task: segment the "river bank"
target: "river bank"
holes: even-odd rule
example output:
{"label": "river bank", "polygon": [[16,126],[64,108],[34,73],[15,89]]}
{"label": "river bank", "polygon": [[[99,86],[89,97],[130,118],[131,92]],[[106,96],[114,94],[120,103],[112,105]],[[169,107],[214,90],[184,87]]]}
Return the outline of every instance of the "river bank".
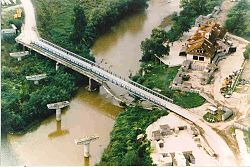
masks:
{"label": "river bank", "polygon": [[[61,124],[62,130],[71,129],[68,127],[76,128],[76,132],[72,133],[71,132],[61,136],[51,139],[47,136],[51,133],[51,129],[56,129],[57,125],[54,121],[52,116],[47,119],[52,119],[53,121],[44,121],[39,128],[34,131],[32,131],[23,136],[15,137],[11,137],[14,135],[9,135],[10,146],[17,155],[20,161],[19,165],[24,164],[38,164],[43,160],[49,164],[60,165],[64,163],[64,162],[68,164],[70,160],[74,164],[83,164],[82,153],[83,153],[81,147],[72,146],[72,142],[70,139],[77,137],[82,137],[82,135],[91,135],[96,132],[99,126],[108,125],[107,127],[112,126],[114,122],[115,115],[109,113],[116,110],[111,103],[112,99],[101,87],[100,93],[94,93],[94,96],[89,96],[84,89],[84,86],[81,82],[82,91],[77,93],[84,95],[80,97],[78,96],[72,100],[78,99],[76,103],[72,103],[63,115]],[[140,52],[139,45],[135,47],[135,43],[130,43],[125,41],[138,41],[138,43],[145,38],[145,35],[150,34],[153,27],[159,25],[162,19],[169,15],[173,11],[178,9],[171,8],[169,13],[165,11],[170,6],[164,1],[150,1],[148,9],[145,12],[141,11],[134,16],[130,16],[121,21],[111,31],[104,35],[105,37],[110,38],[111,36],[111,42],[113,37],[119,37],[117,41],[108,47],[107,54],[110,58],[107,64],[103,63],[102,65],[106,66],[112,64],[112,55],[114,62],[116,57],[115,53],[125,46],[122,44],[126,42],[126,49],[130,51],[125,54],[133,57],[135,54],[139,60],[140,55],[136,52]],[[103,140],[100,141],[101,147],[91,147],[92,156],[90,159],[90,164],[94,164],[99,161],[101,154],[108,143],[109,139],[109,132],[112,130],[107,128],[102,130],[106,135],[101,136]],[[27,137],[31,138],[38,143],[51,146],[47,149],[44,150],[51,153],[51,157],[55,157],[57,155],[56,159],[52,158],[49,159],[45,157],[43,152],[39,151],[42,145],[38,144],[32,143],[32,147],[30,147],[31,141],[26,139]],[[108,117],[111,115],[112,119],[108,119],[106,123],[95,121],[99,119],[91,115],[96,112],[97,117]],[[126,66],[116,66],[111,70],[127,71]],[[65,154],[71,154],[69,160],[65,159]],[[82,116],[77,115],[75,114],[83,111]],[[88,107],[88,103],[94,102],[95,101],[98,103],[94,103]],[[175,1],[175,3],[170,5],[177,6],[178,1]],[[27,155],[32,152],[29,156],[21,156],[21,154]],[[96,53],[100,57],[105,55]],[[113,54],[108,53],[109,51],[113,51]],[[146,17],[145,19],[141,20],[141,17]],[[73,107],[78,104],[77,109]],[[83,134],[83,131],[90,133]],[[138,31],[133,31],[136,27]],[[135,71],[139,67],[134,67]],[[103,104],[108,104],[105,108]],[[95,107],[96,105],[100,105],[100,107]],[[95,122],[89,122],[90,119]],[[74,148],[79,149],[77,152]],[[102,43],[102,39],[98,41]],[[87,104],[83,102],[87,100]],[[123,110],[119,109],[119,113]],[[91,129],[87,128],[89,127],[94,127]],[[125,24],[127,23],[134,23],[132,24]],[[82,124],[84,123],[90,123],[88,124]],[[52,155],[53,152],[56,155]],[[29,157],[30,160],[26,159]],[[138,26],[142,24],[143,26]]]}

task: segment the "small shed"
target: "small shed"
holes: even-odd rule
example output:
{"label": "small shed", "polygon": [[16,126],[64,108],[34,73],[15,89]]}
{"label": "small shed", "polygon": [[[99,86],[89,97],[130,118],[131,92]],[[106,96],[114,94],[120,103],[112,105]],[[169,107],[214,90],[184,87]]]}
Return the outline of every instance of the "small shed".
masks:
{"label": "small shed", "polygon": [[217,108],[214,106],[210,106],[208,109],[211,114],[215,115],[217,112]]}
{"label": "small shed", "polygon": [[233,115],[233,111],[230,109],[226,107],[222,107],[221,109],[224,113],[222,116],[222,121],[224,121],[228,119],[229,117]]}
{"label": "small shed", "polygon": [[160,134],[160,130],[154,130],[156,131],[152,131],[152,139],[157,141],[161,139],[162,137],[161,132]]}
{"label": "small shed", "polygon": [[167,124],[163,125],[160,125],[161,133],[163,136],[170,135],[173,133],[169,125]]}

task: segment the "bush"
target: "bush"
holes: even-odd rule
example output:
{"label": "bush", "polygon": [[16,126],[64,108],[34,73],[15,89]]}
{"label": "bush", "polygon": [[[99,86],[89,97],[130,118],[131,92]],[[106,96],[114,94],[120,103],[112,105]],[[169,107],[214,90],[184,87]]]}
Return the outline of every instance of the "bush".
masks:
{"label": "bush", "polygon": [[147,127],[152,123],[162,116],[167,115],[167,112],[162,110],[156,109],[152,111],[147,110],[137,106],[128,108],[123,112],[118,115],[116,122],[113,129],[111,133],[111,141],[108,147],[105,149],[100,162],[96,165],[109,166],[132,166],[130,165],[137,166],[147,166],[152,165],[152,161],[150,157],[150,142],[146,140],[140,143],[136,141],[137,135],[144,134]]}
{"label": "bush", "polygon": [[250,19],[250,14],[249,10],[250,6],[250,2],[247,0],[242,0],[230,10],[227,16],[228,18],[225,23],[225,26],[229,32],[233,33],[237,35],[245,37],[246,36],[250,37],[250,30],[249,32],[250,26],[249,27]]}
{"label": "bush", "polygon": [[248,44],[246,48],[246,49],[243,54],[245,59],[249,60],[250,58],[250,44]]}

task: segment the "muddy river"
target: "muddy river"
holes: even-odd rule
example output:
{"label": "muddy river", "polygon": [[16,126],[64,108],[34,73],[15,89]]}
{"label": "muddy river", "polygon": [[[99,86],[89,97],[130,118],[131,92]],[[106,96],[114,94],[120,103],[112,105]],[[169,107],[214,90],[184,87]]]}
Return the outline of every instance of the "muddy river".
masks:
{"label": "muddy river", "polygon": [[[119,112],[124,110],[116,105],[110,96],[102,88],[99,93],[91,93],[85,90],[84,85],[72,100],[69,107],[63,111],[61,122],[56,122],[54,115],[43,121],[39,127],[32,131],[22,136],[13,135],[9,135],[2,140],[1,161],[2,165],[39,165],[43,164],[50,165],[93,165],[99,161],[103,151],[109,142],[109,134],[113,127],[115,118]],[[141,41],[150,35],[152,29],[160,24],[163,19],[175,11],[179,11],[179,0],[173,0],[169,4],[167,0],[151,0],[147,9],[136,14],[127,17],[122,20],[108,32],[99,38],[95,43],[92,50],[98,62],[103,66],[125,77],[132,73],[134,74],[139,68],[139,59],[141,58],[140,45]],[[74,139],[95,134],[101,137],[90,145],[90,159],[83,159],[83,146],[78,146],[74,144]]]}

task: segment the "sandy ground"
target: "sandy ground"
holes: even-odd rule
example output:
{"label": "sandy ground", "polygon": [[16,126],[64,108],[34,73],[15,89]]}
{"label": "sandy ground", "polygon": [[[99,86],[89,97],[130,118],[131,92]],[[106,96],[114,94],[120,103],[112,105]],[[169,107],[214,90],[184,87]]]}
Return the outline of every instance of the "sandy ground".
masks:
{"label": "sandy ground", "polygon": [[17,38],[26,43],[31,43],[29,42],[34,41],[38,40],[39,35],[38,35],[36,27],[35,13],[34,8],[31,2],[31,0],[21,0],[22,5],[24,9],[25,15],[25,24],[24,24],[22,32]]}
{"label": "sandy ground", "polygon": [[171,128],[179,126],[188,126],[188,128],[189,129],[180,131],[177,136],[175,134],[164,137],[164,146],[165,147],[161,148],[158,147],[156,142],[152,140],[151,144],[154,150],[151,156],[155,164],[156,162],[157,164],[158,154],[156,153],[168,153],[188,151],[192,151],[193,154],[195,158],[195,164],[193,165],[204,166],[204,164],[212,166],[217,166],[219,162],[214,158],[207,154],[205,150],[201,148],[197,147],[197,145],[192,137],[192,135],[189,128],[190,128],[190,124],[185,121],[172,113],[171,113],[167,116],[162,117],[148,127],[146,130],[147,135],[149,140],[150,140],[152,135],[152,131],[158,129],[159,125],[168,124]]}
{"label": "sandy ground", "polygon": [[[237,40],[232,40],[237,47],[237,52],[227,58],[219,63],[219,71],[215,73],[215,77],[214,84],[203,86],[198,83],[200,82],[199,77],[203,74],[198,72],[193,74],[194,80],[194,86],[200,88],[204,89],[205,92],[208,93],[214,97],[215,101],[218,101],[222,104],[240,111],[243,116],[250,106],[249,100],[249,96],[244,95],[240,94],[234,93],[232,97],[229,99],[224,98],[220,93],[221,84],[224,79],[230,74],[235,71],[240,69],[244,59],[242,54],[244,50],[246,44]],[[201,128],[205,131],[204,135],[211,147],[215,152],[219,154],[219,161],[217,165],[234,165],[239,163],[235,156],[229,148],[227,144],[222,137],[218,137],[218,134],[210,127],[215,127],[220,130],[223,130],[227,128],[232,125],[235,120],[213,124],[205,123],[210,126],[204,126],[204,123],[199,124]],[[170,55],[162,58],[162,61],[166,64],[171,66],[180,65],[186,58],[178,56],[182,46],[188,38],[195,31],[195,27],[188,32],[183,35],[182,39],[173,43],[173,46],[170,46]],[[222,24],[226,21],[226,15],[230,9],[235,3],[228,0],[224,0],[222,6],[222,12],[220,12],[217,21]],[[183,142],[179,143],[178,139],[169,139],[170,141],[166,140],[167,147],[172,151],[176,148],[180,149],[179,145],[183,146],[183,150],[187,149]],[[198,108],[190,109],[193,113],[202,117],[206,112],[205,110],[211,105],[208,103],[206,103]],[[169,125],[177,122],[176,119],[165,119],[165,124],[168,123]],[[182,141],[188,141],[188,145],[192,145],[190,141],[184,137]],[[157,126],[157,122],[156,124],[152,125],[149,129]],[[213,164],[212,159],[209,163]],[[188,138],[188,135],[182,134]],[[203,162],[202,166],[203,165],[208,163]],[[249,73],[242,75],[249,75]],[[199,120],[203,122],[205,121]],[[195,149],[195,147],[192,148]]]}
{"label": "sandy ground", "polygon": [[161,60],[164,64],[171,66],[174,66],[181,65],[186,58],[185,56],[179,56],[179,52],[181,51],[182,46],[184,46],[187,40],[190,36],[191,35],[197,30],[197,27],[193,27],[193,28],[188,31],[190,32],[185,32],[181,38],[180,40],[173,42],[173,46],[171,43],[170,46],[170,50],[169,55],[165,55]]}
{"label": "sandy ground", "polygon": [[218,23],[219,23],[223,25],[227,18],[227,14],[228,12],[237,2],[231,2],[231,0],[224,0],[221,6],[221,11],[217,18]]}
{"label": "sandy ground", "polygon": [[242,156],[240,156],[242,159],[242,164],[240,165],[246,166],[250,166],[250,155],[247,151],[247,147],[245,142],[244,139],[244,135],[242,131],[237,129],[235,131],[237,141],[239,146],[240,154]]}

